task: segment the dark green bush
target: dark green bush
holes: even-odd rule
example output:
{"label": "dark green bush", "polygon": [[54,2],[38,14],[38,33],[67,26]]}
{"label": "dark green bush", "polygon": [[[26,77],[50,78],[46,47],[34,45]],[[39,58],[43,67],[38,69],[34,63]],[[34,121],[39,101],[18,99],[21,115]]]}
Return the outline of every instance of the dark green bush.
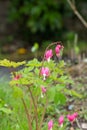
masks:
{"label": "dark green bush", "polygon": [[[32,43],[36,41],[38,42],[42,42],[44,38],[44,40],[55,40],[60,39],[61,41],[62,35],[63,33],[64,35],[69,28],[68,27],[68,26],[72,26],[72,22],[71,25],[68,25],[67,23],[67,19],[70,20],[70,19],[73,20],[75,16],[73,12],[69,6],[66,0],[60,0],[62,1],[56,0],[51,0],[53,1],[45,0],[11,0],[9,18],[10,22],[13,22],[17,23],[18,29],[18,36],[19,34],[22,38],[23,39],[32,42]],[[83,4],[79,4],[82,2],[84,3],[86,2],[87,4],[86,0],[77,0],[76,3],[76,5],[78,9],[82,7],[80,6]]]}

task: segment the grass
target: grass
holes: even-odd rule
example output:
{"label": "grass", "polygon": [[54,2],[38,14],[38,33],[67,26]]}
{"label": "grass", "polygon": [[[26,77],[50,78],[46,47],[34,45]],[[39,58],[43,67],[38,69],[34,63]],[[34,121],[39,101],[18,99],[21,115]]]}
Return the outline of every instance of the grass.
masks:
{"label": "grass", "polygon": [[0,103],[0,108],[2,107],[7,108],[11,110],[11,111],[10,115],[9,113],[7,113],[0,111],[0,130],[26,130],[28,129],[26,116],[25,113],[24,108],[22,104],[20,99],[16,98],[13,97],[12,89],[9,85],[9,80],[8,82],[7,77],[2,77],[0,80],[0,99],[1,99],[3,103],[3,107]]}

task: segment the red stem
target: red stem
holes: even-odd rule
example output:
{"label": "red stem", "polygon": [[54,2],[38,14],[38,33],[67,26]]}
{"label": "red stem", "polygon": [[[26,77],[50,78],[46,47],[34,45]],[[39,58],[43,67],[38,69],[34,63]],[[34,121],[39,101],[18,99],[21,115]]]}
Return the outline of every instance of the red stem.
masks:
{"label": "red stem", "polygon": [[20,100],[22,100],[25,110],[28,121],[29,130],[32,130],[31,119],[30,115],[27,108],[26,104],[23,98]]}
{"label": "red stem", "polygon": [[36,130],[38,130],[38,114],[37,109],[37,105],[34,98],[31,90],[29,86],[28,87],[31,97],[34,107],[35,114],[36,124]]}
{"label": "red stem", "polygon": [[41,130],[42,125],[44,118],[45,115],[48,102],[48,100],[46,100],[46,103],[44,107],[43,113],[41,119],[39,130]]}

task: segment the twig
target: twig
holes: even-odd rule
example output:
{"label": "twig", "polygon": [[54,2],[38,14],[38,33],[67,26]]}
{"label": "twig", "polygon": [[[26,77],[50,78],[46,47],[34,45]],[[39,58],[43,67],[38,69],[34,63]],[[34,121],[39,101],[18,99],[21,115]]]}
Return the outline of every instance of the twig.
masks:
{"label": "twig", "polygon": [[77,10],[76,6],[75,6],[74,2],[70,1],[72,0],[67,0],[67,1],[75,14],[79,19],[85,27],[86,29],[87,27],[87,22]]}
{"label": "twig", "polygon": [[32,130],[31,120],[27,107],[25,102],[23,98],[21,99],[22,101],[25,109],[26,115],[28,120],[29,130]]}

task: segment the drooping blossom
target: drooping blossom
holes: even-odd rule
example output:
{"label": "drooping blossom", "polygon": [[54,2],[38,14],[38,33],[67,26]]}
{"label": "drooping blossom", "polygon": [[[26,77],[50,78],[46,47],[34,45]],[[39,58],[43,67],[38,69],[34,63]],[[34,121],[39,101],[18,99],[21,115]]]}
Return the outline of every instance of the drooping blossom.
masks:
{"label": "drooping blossom", "polygon": [[41,88],[41,97],[43,98],[45,93],[46,93],[47,90],[46,89],[43,85]]}
{"label": "drooping blossom", "polygon": [[45,58],[49,63],[50,59],[50,57],[51,59],[53,55],[52,50],[51,48],[49,51],[48,49],[45,53]]}
{"label": "drooping blossom", "polygon": [[42,92],[43,94],[46,93],[47,90],[46,89],[43,85],[41,89],[42,89]]}
{"label": "drooping blossom", "polygon": [[62,127],[63,125],[64,120],[64,116],[62,115],[61,115],[58,120],[59,125]]}
{"label": "drooping blossom", "polygon": [[45,81],[47,76],[48,77],[50,73],[49,68],[45,67],[42,67],[40,71],[40,73],[43,77],[43,78]]}
{"label": "drooping blossom", "polygon": [[58,44],[55,48],[56,56],[59,57],[60,57],[60,53],[62,48],[63,50],[63,46],[59,44],[59,46]]}
{"label": "drooping blossom", "polygon": [[51,119],[48,123],[48,130],[52,130],[53,126],[53,121]]}
{"label": "drooping blossom", "polygon": [[67,115],[68,120],[72,123],[74,122],[78,115],[79,114],[75,113],[73,114],[69,115],[71,114]]}
{"label": "drooping blossom", "polygon": [[17,74],[13,79],[16,80],[20,79],[22,76],[21,74]]}
{"label": "drooping blossom", "polygon": [[78,117],[78,113],[76,112],[73,114],[76,119]]}

